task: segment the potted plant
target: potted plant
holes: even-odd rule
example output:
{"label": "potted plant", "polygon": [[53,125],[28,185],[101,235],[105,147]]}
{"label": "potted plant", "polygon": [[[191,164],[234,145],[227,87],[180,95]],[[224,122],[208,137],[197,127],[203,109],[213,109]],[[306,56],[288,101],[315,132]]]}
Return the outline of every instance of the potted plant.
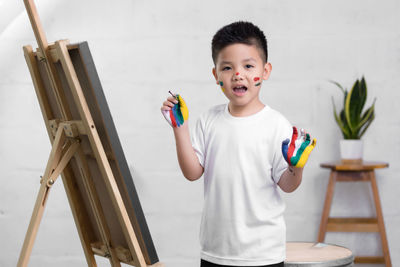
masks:
{"label": "potted plant", "polygon": [[367,85],[363,76],[360,80],[356,80],[351,90],[344,89],[340,84],[334,81],[330,81],[340,88],[344,95],[343,102],[343,108],[338,114],[337,112],[335,104],[332,97],[334,116],[337,123],[343,135],[344,139],[340,141],[340,151],[342,160],[361,161],[363,156],[363,144],[361,138],[375,118],[374,108],[376,97],[371,106],[362,113],[367,97]]}

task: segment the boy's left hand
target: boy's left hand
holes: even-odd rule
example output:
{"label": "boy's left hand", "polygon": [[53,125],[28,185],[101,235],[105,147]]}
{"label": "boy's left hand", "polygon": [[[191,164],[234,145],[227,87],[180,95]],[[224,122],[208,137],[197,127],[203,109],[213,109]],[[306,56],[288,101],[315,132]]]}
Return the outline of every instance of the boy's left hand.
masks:
{"label": "boy's left hand", "polygon": [[285,159],[288,163],[291,166],[303,168],[306,163],[308,159],[309,155],[316,145],[316,139],[314,138],[311,143],[311,138],[309,134],[304,131],[304,129],[301,129],[300,134],[297,129],[294,125],[293,128],[293,134],[291,140],[287,139],[282,142],[282,153]]}

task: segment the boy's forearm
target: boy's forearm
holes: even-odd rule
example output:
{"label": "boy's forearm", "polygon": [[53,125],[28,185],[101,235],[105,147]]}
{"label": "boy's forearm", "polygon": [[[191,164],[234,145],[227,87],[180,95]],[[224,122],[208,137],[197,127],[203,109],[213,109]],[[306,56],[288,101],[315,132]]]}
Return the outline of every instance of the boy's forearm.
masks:
{"label": "boy's forearm", "polygon": [[203,168],[200,164],[191,143],[189,130],[188,123],[184,123],[181,127],[173,127],[176,142],[176,146],[178,159],[179,164],[183,174],[187,179],[192,181],[196,180],[202,176],[203,172]]}
{"label": "boy's forearm", "polygon": [[292,166],[288,166],[288,167],[284,172],[281,177],[278,183],[279,187],[285,192],[289,193],[294,191],[300,185],[302,178],[303,168],[297,168]]}

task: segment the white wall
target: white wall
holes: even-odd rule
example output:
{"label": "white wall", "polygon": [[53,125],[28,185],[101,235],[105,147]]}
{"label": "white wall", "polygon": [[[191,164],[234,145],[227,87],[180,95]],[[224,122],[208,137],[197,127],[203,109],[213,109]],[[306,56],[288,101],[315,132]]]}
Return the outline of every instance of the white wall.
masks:
{"label": "white wall", "polygon": [[[341,92],[327,81],[333,79],[350,88],[355,79],[365,75],[369,88],[368,106],[376,96],[376,119],[364,137],[365,149],[364,159],[390,162],[390,168],[376,171],[393,266],[400,266],[400,210],[398,205],[400,146],[399,91],[400,49],[400,35],[398,30],[400,7],[398,1],[358,0],[254,1],[160,1],[114,1],[74,0],[64,1],[36,0],[37,5],[48,40],[69,39],[73,42],[88,41],[142,204],[160,258],[169,267],[198,267],[199,257],[198,235],[202,202],[202,180],[191,183],[184,179],[177,164],[173,134],[159,110],[168,90],[181,93],[190,108],[190,125],[211,106],[227,101],[211,76],[212,64],[210,46],[212,36],[221,26],[237,20],[249,20],[260,26],[268,36],[270,60],[274,68],[270,80],[262,88],[261,99],[267,104],[280,111],[295,125],[305,128],[319,140],[304,172],[304,179],[300,188],[292,194],[283,194],[287,204],[286,216],[289,240],[316,241],[329,171],[319,168],[319,163],[339,159],[338,143],[341,135],[333,119],[331,97],[341,103]],[[29,73],[23,57],[22,46],[28,44],[37,47],[22,1],[0,1],[0,171],[1,175],[0,198],[0,266],[15,266],[39,187],[39,177],[43,173],[50,149],[49,142]],[[85,260],[61,181],[59,179],[52,190],[32,254],[29,266],[86,266]],[[338,184],[331,214],[338,216],[373,216],[372,196],[367,184]],[[339,234],[329,233],[325,241],[346,246],[358,254],[380,254],[380,240],[377,234]],[[107,261],[99,259],[99,266],[108,266]]]}

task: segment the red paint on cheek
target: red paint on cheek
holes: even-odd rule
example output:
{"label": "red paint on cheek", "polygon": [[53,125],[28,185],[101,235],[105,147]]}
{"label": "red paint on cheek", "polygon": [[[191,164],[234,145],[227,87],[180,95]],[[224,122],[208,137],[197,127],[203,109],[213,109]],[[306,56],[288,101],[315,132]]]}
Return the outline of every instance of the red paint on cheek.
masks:
{"label": "red paint on cheek", "polygon": [[259,77],[255,77],[254,80],[255,81],[257,81],[261,79]]}
{"label": "red paint on cheek", "polygon": [[239,75],[239,72],[237,72],[236,75]]}

